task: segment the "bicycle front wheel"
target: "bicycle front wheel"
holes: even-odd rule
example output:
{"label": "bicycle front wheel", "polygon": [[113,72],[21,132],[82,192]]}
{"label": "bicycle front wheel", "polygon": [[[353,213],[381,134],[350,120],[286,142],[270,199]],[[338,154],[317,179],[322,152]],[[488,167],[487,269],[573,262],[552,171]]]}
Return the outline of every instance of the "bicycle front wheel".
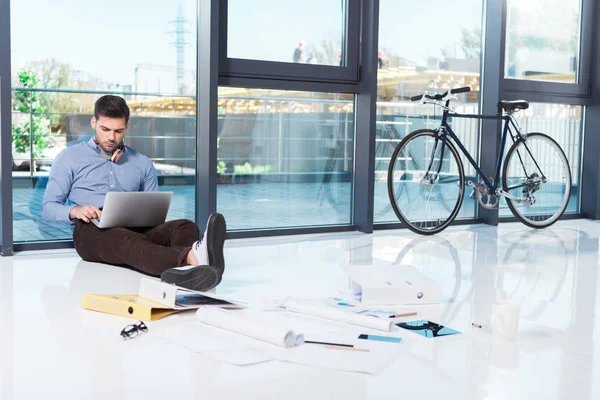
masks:
{"label": "bicycle front wheel", "polygon": [[553,139],[543,133],[532,133],[527,135],[525,140],[519,139],[512,145],[508,152],[504,163],[502,175],[503,190],[518,198],[517,200],[506,198],[506,202],[514,216],[526,225],[535,228],[542,228],[552,225],[564,212],[567,207],[570,197],[572,184],[569,163],[562,149]]}
{"label": "bicycle front wheel", "polygon": [[460,209],[463,200],[464,190],[464,176],[463,165],[455,148],[451,142],[440,140],[437,132],[432,130],[424,129],[413,132],[404,138],[396,148],[392,156],[388,171],[388,193],[392,207],[396,215],[413,232],[426,235],[438,233],[444,229],[454,220]]}

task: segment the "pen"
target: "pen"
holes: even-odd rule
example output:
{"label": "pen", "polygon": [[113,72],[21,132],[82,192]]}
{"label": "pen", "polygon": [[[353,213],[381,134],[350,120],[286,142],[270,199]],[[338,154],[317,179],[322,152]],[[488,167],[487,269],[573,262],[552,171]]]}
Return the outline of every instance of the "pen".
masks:
{"label": "pen", "polygon": [[305,339],[304,343],[314,344],[318,344],[330,346],[346,347],[350,347],[351,348],[355,346],[351,344],[347,344],[333,343],[328,342],[310,341],[306,341]]}
{"label": "pen", "polygon": [[399,314],[391,315],[390,314],[389,318],[396,318],[412,316],[416,316],[417,314],[417,312],[410,312],[408,313]]}
{"label": "pen", "polygon": [[472,323],[472,326],[476,328],[482,328],[482,326],[480,324]]}

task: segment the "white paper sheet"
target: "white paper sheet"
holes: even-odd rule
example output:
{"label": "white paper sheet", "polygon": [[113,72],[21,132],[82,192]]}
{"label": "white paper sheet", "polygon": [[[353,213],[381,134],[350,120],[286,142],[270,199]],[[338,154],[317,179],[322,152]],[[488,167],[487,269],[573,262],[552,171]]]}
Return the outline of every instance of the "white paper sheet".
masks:
{"label": "white paper sheet", "polygon": [[[374,375],[378,375],[384,372],[400,355],[403,346],[395,343],[378,343],[359,340],[353,343],[356,347],[369,349],[369,352],[354,351],[339,349],[330,349],[316,344],[304,344],[298,347],[288,348],[277,347],[267,344],[260,348],[241,350],[233,350],[203,353],[212,358],[221,361],[240,366],[245,366],[258,364],[271,361],[281,361],[314,367],[342,371],[364,373]],[[324,336],[319,340],[328,341],[333,341],[332,336]],[[346,339],[340,340],[349,343],[353,341]]]}
{"label": "white paper sheet", "polygon": [[271,325],[248,318],[244,318],[243,311],[232,311],[214,308],[208,308],[202,307],[197,310],[196,315],[196,319],[202,323],[255,339],[282,347],[288,348],[293,347],[303,342],[303,337],[302,333],[296,333],[291,329],[275,325]]}
{"label": "white paper sheet", "polygon": [[246,366],[260,364],[266,362],[273,361],[277,359],[275,354],[265,348],[255,348],[257,349],[235,350],[231,351],[231,350],[212,352],[205,352],[206,355],[216,360],[225,362],[239,366]]}
{"label": "white paper sheet", "polygon": [[157,332],[157,335],[173,343],[189,349],[194,352],[240,351],[252,349],[263,348],[266,344],[251,338],[210,326],[195,321],[191,321],[182,324],[173,326],[161,331]]}
{"label": "white paper sheet", "polygon": [[[398,353],[404,345],[377,342],[361,340],[356,340],[360,331],[351,328],[343,332],[319,334],[312,334],[308,337],[312,340],[329,342],[352,343],[357,347],[369,348],[371,352],[359,352],[327,349],[319,345],[311,344],[303,344],[297,347],[289,348],[280,347],[195,321],[190,321],[183,324],[170,327],[162,331],[157,332],[157,335],[173,343],[184,347],[195,353],[201,353],[216,360],[239,366],[249,366],[277,360],[304,365],[335,370],[364,373],[379,375],[398,357]],[[289,313],[281,313],[288,314],[288,318],[294,317],[301,321],[310,317]],[[280,315],[266,316],[272,319]]]}
{"label": "white paper sheet", "polygon": [[271,325],[283,326],[297,332],[302,332],[305,336],[311,334],[324,334],[344,330],[344,325],[334,321],[321,319],[313,316],[289,312],[284,310],[274,311],[265,311],[243,310],[242,312],[250,318],[258,322],[262,322]]}
{"label": "white paper sheet", "polygon": [[[192,320],[184,323],[172,326],[157,332],[157,335],[171,342],[187,348],[195,352],[202,352],[228,350],[246,350],[260,348],[268,345],[252,338],[211,326]],[[309,316],[281,311],[266,312],[249,310],[236,310],[245,318],[251,318],[260,324],[282,326],[297,332],[301,332],[307,335],[332,334],[343,329],[341,325],[333,322]]]}
{"label": "white paper sheet", "polygon": [[399,352],[382,349],[366,352],[331,349],[316,345],[305,344],[292,349],[287,349],[283,351],[278,351],[274,358],[283,361],[305,365],[341,371],[366,373],[374,375],[379,375],[393,363],[399,356]]}
{"label": "white paper sheet", "polygon": [[330,320],[349,323],[350,324],[369,328],[389,332],[394,328],[393,320],[360,315],[355,314],[324,305],[318,304],[309,300],[293,299],[288,299],[285,304],[287,310],[292,312],[314,316]]}

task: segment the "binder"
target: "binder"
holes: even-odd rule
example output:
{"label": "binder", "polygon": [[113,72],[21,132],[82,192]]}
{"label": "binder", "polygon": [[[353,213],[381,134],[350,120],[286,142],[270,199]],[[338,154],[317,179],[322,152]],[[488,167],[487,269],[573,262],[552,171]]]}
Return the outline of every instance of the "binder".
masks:
{"label": "binder", "polygon": [[142,278],[139,289],[138,294],[84,294],[82,298],[82,307],[86,309],[140,320],[153,321],[177,312],[196,309],[202,307],[213,307],[233,309],[244,308],[242,304],[211,293],[195,291],[183,288],[154,279]]}
{"label": "binder", "polygon": [[82,307],[86,309],[140,320],[153,321],[183,310],[177,310],[168,308],[160,304],[141,297],[137,295],[90,294],[83,294]]}
{"label": "binder", "polygon": [[417,270],[414,266],[405,265],[372,266],[366,265],[354,265],[341,267],[350,276],[352,283],[352,295],[358,298],[363,306],[440,304],[441,290],[440,285]]}
{"label": "binder", "polygon": [[[148,278],[142,278],[139,290],[139,296],[159,304],[170,309],[179,310],[196,309],[203,306],[233,309],[243,308],[242,304],[226,297],[217,295],[213,293],[196,291],[180,287],[160,281]],[[181,299],[187,297],[185,296],[194,298],[200,301],[204,299],[203,304],[182,304]]]}

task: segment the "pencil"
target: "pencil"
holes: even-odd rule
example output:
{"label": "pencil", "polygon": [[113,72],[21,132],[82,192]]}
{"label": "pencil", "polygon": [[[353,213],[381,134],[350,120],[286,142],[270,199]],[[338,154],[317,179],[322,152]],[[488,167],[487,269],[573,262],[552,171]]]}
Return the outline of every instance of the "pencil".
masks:
{"label": "pencil", "polygon": [[343,346],[337,345],[325,345],[322,347],[329,349],[345,350],[354,351],[369,352],[369,349],[357,348],[353,347],[349,347],[342,345]]}
{"label": "pencil", "polygon": [[399,318],[403,317],[416,316],[417,314],[417,312],[410,312],[408,313],[399,314],[391,315],[390,314],[389,318]]}
{"label": "pencil", "polygon": [[332,346],[345,347],[349,347],[351,348],[355,346],[351,344],[344,344],[327,342],[311,341],[309,341],[305,340],[304,343],[315,344],[325,345]]}

